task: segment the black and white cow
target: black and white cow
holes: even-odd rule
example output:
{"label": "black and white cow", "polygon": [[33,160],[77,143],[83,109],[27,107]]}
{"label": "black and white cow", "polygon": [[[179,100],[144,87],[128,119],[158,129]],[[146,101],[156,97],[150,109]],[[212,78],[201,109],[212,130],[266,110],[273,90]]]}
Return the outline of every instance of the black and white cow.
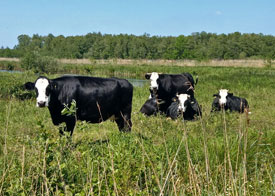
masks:
{"label": "black and white cow", "polygon": [[191,98],[191,96],[187,94],[179,94],[178,96],[177,94],[170,106],[168,107],[167,112],[167,116],[172,118],[174,120],[178,118],[183,116],[184,120],[193,120],[198,118],[202,116],[201,108],[200,107],[196,99],[195,98]]}
{"label": "black and white cow", "polygon": [[156,72],[151,72],[153,73],[149,73],[145,74],[145,78],[149,80],[150,80],[150,91],[151,97],[154,93],[158,98],[166,102],[164,103],[159,106],[159,110],[164,113],[166,113],[167,109],[171,104],[172,102],[172,98],[174,98],[178,92],[180,94],[186,93],[184,94],[189,94],[193,99],[194,95],[194,85],[196,84],[191,74],[190,73],[174,74],[160,74]]}
{"label": "black and white cow", "polygon": [[[36,102],[36,107],[48,107],[54,125],[58,125],[65,121],[66,125],[66,131],[68,131],[72,134],[75,126],[76,120],[86,121],[92,123],[99,123],[108,119],[114,117],[120,131],[130,131],[132,125],[131,118],[133,87],[127,80],[115,78],[104,78],[80,76],[65,76],[54,79],[49,79],[45,77],[41,76],[34,83],[28,82],[24,85],[27,90],[35,90],[37,95]],[[76,116],[72,116],[62,115],[61,112],[64,108],[64,105],[70,105],[74,99],[76,103]],[[62,129],[59,133],[63,134]]]}
{"label": "black and white cow", "polygon": [[227,89],[220,89],[218,94],[215,94],[213,95],[215,98],[212,103],[212,112],[215,111],[221,111],[222,109],[231,111],[237,111],[241,113],[243,113],[246,109],[248,113],[249,107],[247,100],[245,98],[241,98],[236,96],[233,96],[233,93],[229,93]]}

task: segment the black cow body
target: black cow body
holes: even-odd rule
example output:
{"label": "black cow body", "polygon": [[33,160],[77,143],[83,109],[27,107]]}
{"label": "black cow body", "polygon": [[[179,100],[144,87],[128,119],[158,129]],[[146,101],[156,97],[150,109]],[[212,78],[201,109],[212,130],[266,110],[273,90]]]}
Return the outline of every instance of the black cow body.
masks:
{"label": "black cow body", "polygon": [[[158,78],[156,79],[157,87],[152,86],[151,84],[150,89],[150,94],[155,96],[159,99],[160,99],[166,102],[160,105],[159,106],[159,111],[165,113],[172,102],[172,98],[176,96],[177,92],[179,94],[184,93],[189,94],[193,99],[194,95],[194,84],[195,86],[194,80],[191,74],[189,73],[183,73],[181,74],[158,74]],[[150,74],[146,74],[145,77],[147,79],[151,79],[151,83],[152,83],[152,79],[151,75],[153,74],[157,74],[158,73],[154,72]]]}
{"label": "black cow body", "polygon": [[194,98],[191,99],[186,101],[185,100],[184,106],[185,104],[186,108],[185,112],[179,109],[179,100],[177,100],[171,103],[167,110],[167,117],[171,117],[171,119],[175,120],[175,119],[183,117],[184,120],[193,120],[197,119],[202,116],[201,108],[200,107],[196,99]]}
{"label": "black cow body", "polygon": [[211,112],[216,111],[221,111],[223,108],[225,111],[229,110],[230,112],[235,111],[242,113],[247,109],[247,111],[249,110],[249,106],[247,101],[245,98],[241,98],[233,95],[233,93],[228,93],[226,97],[226,103],[224,104],[220,104],[220,95],[218,94],[214,94],[215,98],[212,103],[212,108]]}
{"label": "black cow body", "polygon": [[155,115],[157,114],[158,110],[157,99],[155,98],[151,98],[147,100],[143,105],[140,110],[140,112],[148,116]]}
{"label": "black cow body", "polygon": [[[130,131],[132,126],[131,119],[132,100],[133,92],[133,87],[127,80],[115,78],[103,78],[79,76],[65,76],[50,80],[44,77],[40,77],[49,81],[49,84],[47,88],[49,96],[48,108],[50,112],[53,124],[58,125],[63,122],[66,122],[67,131],[70,131],[72,135],[76,120],[86,121],[92,123],[99,123],[106,120],[113,115],[120,131]],[[64,108],[64,104],[70,105],[73,100],[76,100],[76,115],[72,116],[62,115],[61,112]],[[26,83],[25,87],[31,91],[30,84],[32,84],[33,88],[39,79],[34,83]]]}
{"label": "black cow body", "polygon": [[153,96],[147,100],[143,105],[140,110],[140,112],[148,116],[155,115],[159,112],[159,109],[160,105],[164,103],[165,102],[159,99],[157,99],[157,98],[154,94],[150,95]]}

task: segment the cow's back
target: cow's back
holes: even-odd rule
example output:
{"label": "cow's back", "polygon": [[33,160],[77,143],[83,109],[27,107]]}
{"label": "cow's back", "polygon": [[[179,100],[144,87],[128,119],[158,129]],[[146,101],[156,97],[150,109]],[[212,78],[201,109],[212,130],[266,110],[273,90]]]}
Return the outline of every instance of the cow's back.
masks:
{"label": "cow's back", "polygon": [[245,107],[246,108],[250,108],[249,107],[247,100],[244,98],[239,97],[235,96],[230,97],[227,101],[228,101],[228,108],[232,111],[244,112]]}
{"label": "cow's back", "polygon": [[161,97],[161,94],[175,96],[176,93],[181,94],[185,94],[183,93],[189,94],[191,93],[190,86],[192,86],[194,85],[194,81],[192,76],[189,74],[190,75],[178,74],[163,74],[163,76],[159,78],[159,87],[160,85],[159,92]]}

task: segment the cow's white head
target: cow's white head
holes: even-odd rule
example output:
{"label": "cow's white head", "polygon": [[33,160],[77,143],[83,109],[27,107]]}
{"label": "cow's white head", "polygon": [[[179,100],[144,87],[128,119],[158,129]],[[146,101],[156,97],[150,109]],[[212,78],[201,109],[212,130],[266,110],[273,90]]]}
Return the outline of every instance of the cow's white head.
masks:
{"label": "cow's white head", "polygon": [[157,91],[159,87],[158,83],[159,75],[157,72],[151,72],[153,73],[149,73],[145,74],[145,78],[149,80],[150,78],[150,89],[154,91]]}
{"label": "cow's white head", "polygon": [[189,102],[190,96],[191,95],[185,94],[180,94],[178,95],[177,93],[176,97],[177,95],[177,99],[179,104],[178,110],[184,113],[186,111],[187,105],[188,100]]}
{"label": "cow's white head", "polygon": [[37,98],[35,99],[37,100],[36,105],[38,107],[45,107],[49,105],[50,97],[50,81],[48,78],[44,77],[40,77],[34,82],[36,83],[28,82],[24,85],[27,90],[35,90]]}
{"label": "cow's white head", "polygon": [[39,107],[44,107],[49,105],[50,97],[49,90],[50,92],[50,84],[48,79],[46,78],[40,78],[36,81],[35,86],[35,87],[37,94],[37,101],[36,106]]}
{"label": "cow's white head", "polygon": [[214,94],[214,96],[218,98],[220,106],[225,106],[227,103],[227,98],[228,96],[232,96],[234,94],[232,93],[227,92],[230,90],[224,89],[220,89],[219,92],[219,94]]}
{"label": "cow's white head", "polygon": [[219,92],[219,104],[222,106],[226,105],[227,100],[226,99],[228,94],[228,90],[226,89],[220,89]]}

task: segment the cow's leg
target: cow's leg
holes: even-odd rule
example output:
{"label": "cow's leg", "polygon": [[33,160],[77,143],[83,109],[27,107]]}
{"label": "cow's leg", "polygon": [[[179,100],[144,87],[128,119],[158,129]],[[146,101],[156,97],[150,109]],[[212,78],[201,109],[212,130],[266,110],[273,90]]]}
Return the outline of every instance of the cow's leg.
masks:
{"label": "cow's leg", "polygon": [[130,132],[131,130],[132,125],[131,118],[131,114],[126,114],[124,113],[123,115],[122,111],[120,114],[116,115],[116,120],[115,120],[117,124],[120,131],[125,132]]}
{"label": "cow's leg", "polygon": [[70,118],[68,119],[67,119],[65,123],[66,123],[66,131],[70,132],[71,137],[73,133],[73,132],[76,122],[75,118]]}
{"label": "cow's leg", "polygon": [[59,127],[59,132],[60,136],[64,135],[63,127]]}
{"label": "cow's leg", "polygon": [[66,126],[65,128],[62,126],[59,125],[63,122],[58,120],[61,120],[58,118],[53,118],[52,121],[54,125],[59,126],[58,129],[59,127],[59,132],[60,136],[64,135],[64,129],[66,132]]}

